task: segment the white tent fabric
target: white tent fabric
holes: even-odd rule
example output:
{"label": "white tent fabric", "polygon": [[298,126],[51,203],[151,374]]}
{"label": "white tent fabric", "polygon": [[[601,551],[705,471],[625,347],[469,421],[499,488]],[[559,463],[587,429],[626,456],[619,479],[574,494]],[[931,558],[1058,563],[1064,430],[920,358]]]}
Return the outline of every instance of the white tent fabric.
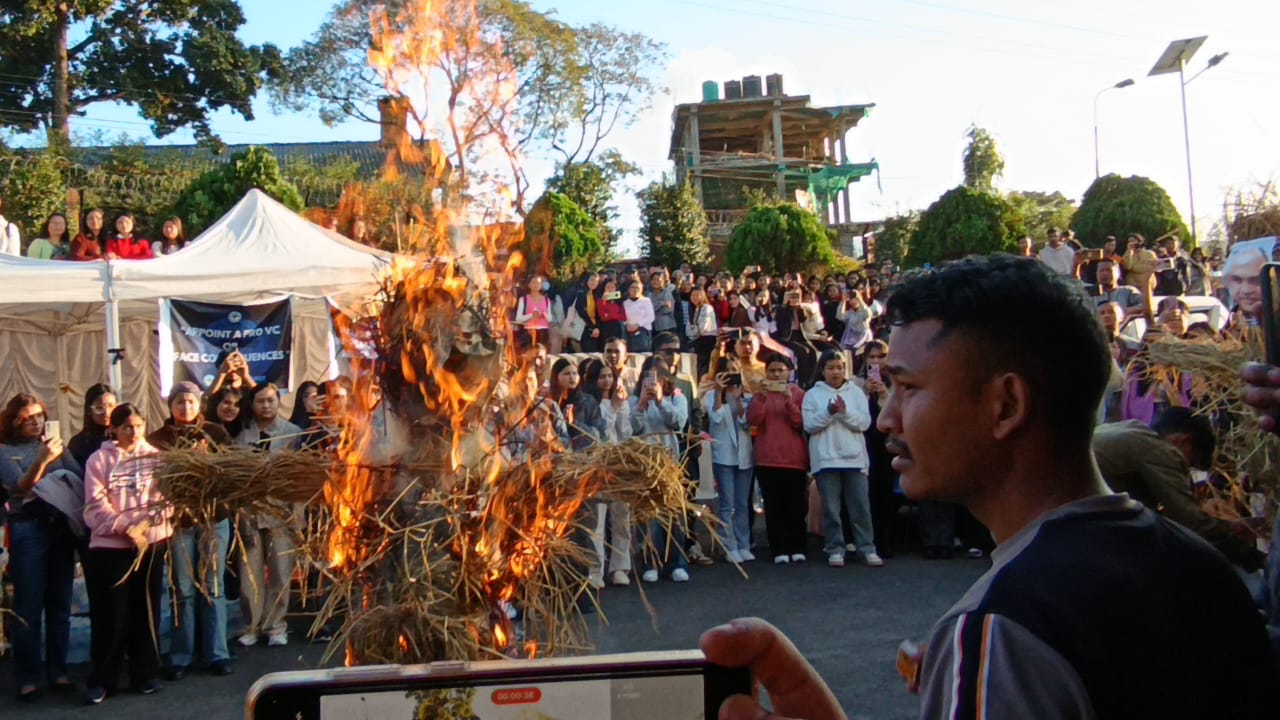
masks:
{"label": "white tent fabric", "polygon": [[329,377],[329,315],[323,296],[356,299],[370,296],[391,264],[391,255],[350,242],[305,220],[255,189],[221,219],[180,252],[152,260],[73,263],[0,256],[0,405],[18,392],[32,393],[46,402],[52,418],[63,421],[64,435],[80,427],[84,392],[90,385],[108,380],[106,327],[112,302],[119,309],[118,345],[126,349],[121,365],[123,397],[142,406],[152,424],[168,416],[159,389],[157,324],[159,299],[167,297],[225,303],[250,302],[294,295],[294,382]]}
{"label": "white tent fabric", "polygon": [[306,297],[372,293],[390,262],[392,255],[366,247],[330,233],[298,215],[259,190],[253,189],[231,210],[178,253],[150,260],[128,260],[111,262],[111,292],[121,302],[173,297],[214,302],[233,300],[243,302],[283,293]]}

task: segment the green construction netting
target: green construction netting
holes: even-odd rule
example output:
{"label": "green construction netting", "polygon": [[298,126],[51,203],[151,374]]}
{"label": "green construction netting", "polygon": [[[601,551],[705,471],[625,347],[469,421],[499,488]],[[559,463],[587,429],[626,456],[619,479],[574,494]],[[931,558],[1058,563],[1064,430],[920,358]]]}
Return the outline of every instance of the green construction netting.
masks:
{"label": "green construction netting", "polygon": [[835,198],[842,191],[851,183],[880,170],[877,162],[869,163],[845,164],[825,167],[819,170],[811,172],[809,176],[809,192],[821,209],[825,209]]}

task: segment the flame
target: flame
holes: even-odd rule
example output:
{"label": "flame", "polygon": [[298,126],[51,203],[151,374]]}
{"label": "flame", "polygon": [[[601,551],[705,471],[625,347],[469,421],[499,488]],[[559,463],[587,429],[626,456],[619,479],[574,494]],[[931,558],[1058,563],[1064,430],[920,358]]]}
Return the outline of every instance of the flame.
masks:
{"label": "flame", "polygon": [[[379,548],[380,530],[371,509],[394,485],[396,471],[373,428],[383,388],[391,408],[412,414],[416,451],[437,453],[444,477],[431,478],[444,489],[458,488],[457,536],[447,547],[483,581],[482,587],[460,586],[457,606],[468,613],[467,632],[501,652],[522,652],[530,658],[549,650],[533,638],[518,644],[518,631],[505,611],[545,572],[549,551],[569,539],[586,490],[565,492],[548,484],[553,453],[563,450],[538,396],[540,379],[531,360],[518,354],[509,315],[515,304],[518,281],[530,262],[513,247],[523,234],[522,225],[505,220],[511,207],[520,205],[519,171],[513,184],[494,181],[495,158],[519,168],[502,118],[513,116],[515,72],[498,39],[483,25],[477,0],[411,0],[393,17],[383,8],[373,12],[370,65],[379,72],[421,141],[405,131],[389,154],[384,179],[399,178],[398,162],[424,168],[442,200],[410,222],[408,247],[419,254],[395,260],[384,283],[388,296],[363,319],[341,318],[336,324],[351,363],[355,389],[348,414],[333,420],[341,429],[335,473],[324,494],[332,520],[326,554],[333,572],[362,573]],[[360,352],[361,334],[374,338],[382,358],[373,360]],[[396,645],[407,659],[414,645],[401,633]],[[354,193],[342,205],[359,208],[365,200]],[[360,662],[349,646],[346,663]],[[441,440],[438,447],[420,439],[424,436]]]}

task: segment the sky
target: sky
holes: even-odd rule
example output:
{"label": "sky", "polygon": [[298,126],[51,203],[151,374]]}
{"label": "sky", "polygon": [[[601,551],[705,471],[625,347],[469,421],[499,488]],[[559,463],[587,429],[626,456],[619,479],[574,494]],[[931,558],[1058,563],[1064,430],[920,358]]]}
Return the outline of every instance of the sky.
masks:
{"label": "sky", "polygon": [[[850,161],[879,161],[881,179],[865,178],[851,193],[854,219],[873,220],[912,209],[922,209],[962,179],[961,158],[969,125],[991,130],[1007,162],[1000,190],[1057,191],[1078,200],[1094,178],[1094,111],[1096,99],[1101,172],[1149,176],[1165,188],[1185,217],[1191,216],[1178,75],[1146,76],[1171,40],[1205,35],[1209,38],[1187,67],[1189,79],[1219,52],[1229,56],[1186,86],[1196,217],[1201,238],[1222,215],[1225,195],[1280,176],[1280,47],[1274,43],[1274,28],[1280,25],[1280,3],[1267,0],[1077,0],[1069,4],[1044,0],[635,0],[533,0],[533,5],[573,24],[603,22],[665,42],[671,57],[661,80],[669,90],[631,124],[607,141],[645,171],[629,183],[635,190],[672,169],[667,157],[673,105],[699,101],[702,81],[782,73],[788,94],[809,94],[817,105],[876,103],[875,111],[848,135]],[[230,143],[376,139],[377,127],[356,122],[328,129],[313,115],[274,115],[264,97],[255,104],[256,119],[250,123],[228,113],[217,115],[213,128]],[[314,33],[332,4],[326,0],[240,0],[248,20],[240,35],[248,42],[293,46]],[[146,135],[146,127],[130,107],[95,107],[72,128]],[[638,214],[626,191],[620,201],[625,234],[635,243]],[[529,157],[531,176],[545,175],[550,167],[546,157]],[[1097,93],[1128,77],[1137,81],[1132,87]],[[164,142],[191,142],[190,134],[178,133]]]}

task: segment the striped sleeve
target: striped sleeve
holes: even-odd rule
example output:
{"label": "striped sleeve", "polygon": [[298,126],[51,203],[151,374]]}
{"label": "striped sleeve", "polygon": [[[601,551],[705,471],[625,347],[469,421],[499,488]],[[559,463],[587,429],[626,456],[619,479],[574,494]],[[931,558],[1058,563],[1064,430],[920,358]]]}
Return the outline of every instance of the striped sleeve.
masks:
{"label": "striped sleeve", "polygon": [[1065,658],[1017,623],[1001,615],[981,612],[971,612],[947,618],[936,627],[928,645],[922,675],[922,718],[933,720],[974,720],[1026,718],[1046,720],[1086,719],[1096,717],[1083,682]]}

